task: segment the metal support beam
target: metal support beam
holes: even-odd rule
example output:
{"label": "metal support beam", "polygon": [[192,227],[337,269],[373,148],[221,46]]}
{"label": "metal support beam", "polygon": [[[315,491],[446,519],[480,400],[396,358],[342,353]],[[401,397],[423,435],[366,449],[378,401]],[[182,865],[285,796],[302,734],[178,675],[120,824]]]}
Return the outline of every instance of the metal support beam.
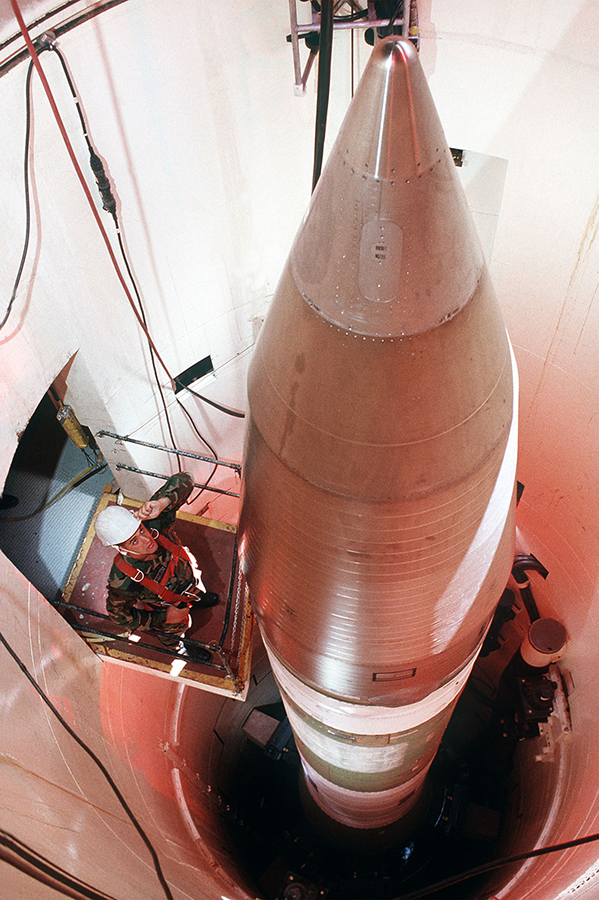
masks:
{"label": "metal support beam", "polygon": [[[311,72],[318,50],[311,49],[303,71],[300,56],[300,40],[310,33],[319,33],[321,28],[319,13],[310,4],[311,22],[298,23],[297,0],[289,0],[290,22],[291,30],[290,39],[292,47],[294,70],[294,93],[298,96],[305,94],[307,81]],[[359,30],[383,28],[389,25],[390,17],[380,18],[376,16],[374,0],[370,0],[364,5],[356,0],[342,0],[334,5],[335,16],[344,4],[352,11],[349,15],[333,19],[333,30]],[[404,0],[404,11],[403,18],[395,18],[394,26],[402,26],[402,34],[410,38],[410,26],[417,23],[416,0]],[[354,18],[355,14],[364,13],[358,18]]]}

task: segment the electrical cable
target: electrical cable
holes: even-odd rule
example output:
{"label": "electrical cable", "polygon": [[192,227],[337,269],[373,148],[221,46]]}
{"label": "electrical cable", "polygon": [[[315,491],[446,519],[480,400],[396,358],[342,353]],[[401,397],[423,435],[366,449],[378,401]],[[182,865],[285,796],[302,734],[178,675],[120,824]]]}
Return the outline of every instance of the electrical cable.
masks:
{"label": "electrical cable", "polygon": [[[115,224],[118,242],[122,258],[139,307],[139,311],[143,321],[144,333],[148,335],[148,324],[139,289],[133,275],[123,241],[115,200],[109,180],[105,173],[103,165],[91,142],[77,91],[71,78],[66,59],[55,43],[51,42],[47,46],[57,54],[75,104],[80,121],[84,138],[88,147],[91,168],[96,178],[102,199],[103,208],[112,215]],[[155,380],[160,395],[170,437],[174,449],[177,447],[164,395],[157,371],[152,344],[148,343]],[[244,418],[245,413],[229,408],[201,395],[175,379],[167,372],[172,383],[182,386],[199,399],[228,415]],[[219,457],[192,422],[199,438],[210,450],[217,459]],[[175,397],[178,404],[187,413],[179,398]],[[177,454],[178,465],[182,465],[180,458]]]}
{"label": "electrical cable", "polygon": [[117,900],[113,896],[95,888],[72,875],[64,869],[48,859],[7,831],[0,829],[0,859],[32,878],[52,888],[65,896],[73,898],[87,900]]}
{"label": "electrical cable", "polygon": [[512,569],[512,575],[519,589],[521,598],[531,623],[540,618],[540,613],[531,589],[527,571],[537,571],[545,580],[549,574],[544,565],[531,554],[517,554],[514,559],[514,563]]}
{"label": "electrical cable", "polygon": [[222,412],[233,417],[241,418],[245,418],[245,413],[223,405],[200,394],[188,386],[183,384],[177,377],[175,381],[180,387],[186,390],[191,394],[206,403],[212,406]]}
{"label": "electrical cable", "polygon": [[173,896],[164,876],[158,857],[153,845],[142,826],[128,804],[106,767],[95,753],[77,734],[66,721],[43,690],[4,636],[0,631],[0,641],[10,655],[61,725],[97,766],[106,780],[151,855],[155,870],[167,900],[173,900]]}
{"label": "electrical cable", "polygon": [[82,483],[88,478],[102,471],[107,467],[107,463],[103,459],[95,462],[89,467],[81,472],[60,489],[54,497],[35,511],[28,514],[16,517],[4,517],[0,515],[0,524],[6,522],[15,522],[24,521],[30,519],[49,508],[64,496]]}
{"label": "electrical cable", "polygon": [[[146,339],[149,333],[146,314],[136,280],[133,275],[124,246],[117,214],[116,203],[109,180],[106,175],[102,161],[96,152],[91,142],[77,91],[71,78],[65,57],[53,41],[47,47],[55,52],[59,59],[65,77],[75,104],[82,130],[88,149],[92,171],[95,177],[102,199],[102,206],[113,218],[115,225],[119,247],[124,264],[137,301]],[[176,449],[176,442],[161,383],[158,375],[152,343],[148,342],[151,363],[155,380],[160,396],[170,438],[174,449]],[[182,465],[180,457],[177,453],[177,461],[180,469]]]}
{"label": "electrical cable", "polygon": [[[398,0],[394,11],[390,17],[388,26],[386,26],[387,32],[388,35],[392,34],[394,24],[397,17],[399,13],[400,8],[404,5],[404,0]],[[405,2],[410,2],[410,0],[405,0]]]}
{"label": "electrical cable", "polygon": [[[118,241],[124,263],[137,300],[146,335],[147,337],[148,331],[147,318],[140,294],[135,280],[132,273],[122,239],[115,206],[113,216],[115,221]],[[154,354],[151,343],[148,342],[151,363],[155,381],[161,400],[167,426],[173,449],[176,449],[176,443],[163,389],[159,378]],[[177,460],[180,470],[182,466],[181,457],[176,453]]]}
{"label": "electrical cable", "polygon": [[[105,229],[88,185],[77,159],[74,149],[71,143],[41,63],[22,16],[17,0],[10,0],[11,5],[47,97],[62,138],[101,235],[116,274],[136,318],[143,330],[143,323],[125,279],[117,260],[108,235]],[[150,335],[146,332],[148,341],[151,341],[158,360],[169,378],[174,390],[174,382],[166,365],[154,344]]]}
{"label": "electrical cable", "polygon": [[[116,229],[118,243],[124,265],[137,301],[145,335],[149,338],[148,324],[141,296],[125,250],[115,200],[109,180],[105,173],[102,161],[95,151],[90,139],[77,91],[71,78],[66,59],[54,42],[48,42],[47,48],[54,51],[59,59],[79,116],[83,134],[90,156],[90,164],[97,181],[101,196],[103,208],[112,215]],[[155,380],[161,399],[172,447],[176,452],[176,443],[166,402],[157,370],[153,342],[148,340],[149,353]],[[215,449],[200,431],[190,413],[175,393],[175,399],[187,418],[197,436],[217,460],[218,455]],[[244,417],[244,413],[232,410],[206,398],[186,386],[184,387],[195,396],[227,414]],[[215,475],[217,468],[216,464],[204,485],[207,486]],[[196,501],[203,491],[201,488],[189,502]],[[175,381],[163,364],[172,384],[180,383]],[[179,467],[182,468],[181,456],[176,454]]]}
{"label": "electrical cable", "polygon": [[31,81],[33,69],[33,62],[31,61],[28,68],[26,79],[26,126],[25,135],[24,168],[25,220],[25,235],[23,248],[18,269],[10,299],[4,316],[0,324],[0,332],[6,324],[11,312],[20,282],[28,251],[30,235],[31,217],[31,210],[29,176],[29,159],[31,124]]}
{"label": "electrical cable", "polygon": [[330,88],[330,81],[333,35],[333,0],[323,0],[321,6],[318,75],[317,101],[312,188],[314,190],[319,179],[322,167]]}
{"label": "electrical cable", "polygon": [[368,8],[355,12],[349,15],[341,15],[335,16],[333,21],[336,23],[339,22],[351,22],[358,21],[368,15]]}
{"label": "electrical cable", "polygon": [[460,874],[432,884],[425,888],[417,890],[408,894],[401,894],[393,900],[421,900],[442,889],[453,886],[473,877],[487,873],[504,866],[561,851],[574,848],[589,843],[599,841],[599,832],[584,837],[502,858],[472,868]]}

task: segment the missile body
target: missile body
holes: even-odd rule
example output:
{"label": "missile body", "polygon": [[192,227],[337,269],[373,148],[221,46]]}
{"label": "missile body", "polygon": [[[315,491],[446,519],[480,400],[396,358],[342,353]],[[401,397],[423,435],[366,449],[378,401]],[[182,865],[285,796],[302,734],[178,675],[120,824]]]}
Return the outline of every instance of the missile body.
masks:
{"label": "missile body", "polygon": [[516,375],[511,350],[481,250],[417,54],[410,42],[392,36],[375,47],[292,249],[256,347],[248,375],[250,414],[246,441],[244,495],[240,527],[242,560],[260,628],[294,733],[309,793],[321,810],[338,823],[357,829],[381,828],[403,817],[416,803],[452,711],[471,670],[508,577],[513,561],[516,446]]}

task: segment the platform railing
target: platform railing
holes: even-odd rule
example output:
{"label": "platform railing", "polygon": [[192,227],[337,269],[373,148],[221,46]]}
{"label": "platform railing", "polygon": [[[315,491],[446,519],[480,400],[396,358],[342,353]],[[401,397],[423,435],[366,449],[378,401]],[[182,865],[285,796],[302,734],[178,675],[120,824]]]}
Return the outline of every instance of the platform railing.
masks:
{"label": "platform railing", "polygon": [[[240,610],[244,603],[241,588],[241,575],[238,569],[238,539],[236,531],[223,625],[219,641],[208,644],[189,638],[183,638],[184,642],[190,646],[205,649],[218,656],[219,662],[210,661],[201,664],[226,673],[238,692],[242,689],[232,670],[224,649],[231,619],[231,612],[235,598],[232,633],[234,638]],[[232,469],[241,476],[241,465],[188,451],[178,450],[127,436],[100,430],[96,437],[109,437],[120,443],[130,443]],[[73,626],[77,631],[112,641],[120,641],[159,653],[167,655],[172,659],[189,659],[169,649],[150,644],[79,623],[74,621]],[[110,616],[55,599],[52,604],[100,619],[111,621]],[[116,469],[122,469],[166,481],[170,475],[151,472],[117,462]],[[194,483],[194,487],[238,498],[241,494],[204,484]],[[156,629],[148,629],[147,633],[160,637],[166,634]],[[238,595],[234,597],[236,586]]]}
{"label": "platform railing", "polygon": [[[70,623],[72,627],[84,637],[91,636],[106,639],[102,643],[108,642],[113,643],[119,642],[131,645],[132,648],[143,648],[168,657],[172,660],[177,659],[183,659],[187,662],[196,662],[208,668],[225,673],[238,693],[241,689],[238,678],[234,675],[223,648],[231,604],[229,595],[225,617],[225,623],[219,644],[202,642],[186,637],[182,639],[186,645],[203,649],[217,655],[219,662],[210,661],[202,662],[195,661],[171,649],[154,644],[150,644],[142,640],[134,640],[129,635],[110,632],[76,621]],[[55,607],[77,613],[94,618],[111,622],[109,616],[81,606],[55,599],[49,602]],[[163,632],[157,629],[147,629],[147,634],[160,638],[164,636],[172,638],[173,634]],[[89,642],[94,643],[93,637],[88,637]],[[239,597],[240,604],[243,598]]]}

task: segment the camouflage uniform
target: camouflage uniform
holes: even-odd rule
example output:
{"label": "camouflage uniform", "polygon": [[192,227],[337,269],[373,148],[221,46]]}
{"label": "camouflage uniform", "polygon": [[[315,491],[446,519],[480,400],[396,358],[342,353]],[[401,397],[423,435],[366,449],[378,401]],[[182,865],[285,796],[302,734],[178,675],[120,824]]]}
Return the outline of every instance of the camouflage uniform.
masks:
{"label": "camouflage uniform", "polygon": [[[186,632],[187,623],[165,623],[169,604],[163,601],[142,584],[136,583],[113,564],[108,582],[107,612],[113,621],[130,632],[154,629],[172,634],[173,638],[161,637],[161,643],[170,648],[177,647],[180,636]],[[193,481],[189,474],[180,472],[174,475],[152,496],[152,500],[168,497],[172,504],[156,518],[143,522],[148,528],[155,529],[174,543],[182,545],[173,528],[176,512],[192,493]],[[184,558],[179,558],[167,583],[167,588],[177,594],[189,589],[201,599],[203,591],[196,588],[196,576],[190,563]],[[164,573],[172,555],[168,549],[159,546],[156,556],[149,560],[141,560],[124,555],[125,560],[154,581],[159,581]]]}

